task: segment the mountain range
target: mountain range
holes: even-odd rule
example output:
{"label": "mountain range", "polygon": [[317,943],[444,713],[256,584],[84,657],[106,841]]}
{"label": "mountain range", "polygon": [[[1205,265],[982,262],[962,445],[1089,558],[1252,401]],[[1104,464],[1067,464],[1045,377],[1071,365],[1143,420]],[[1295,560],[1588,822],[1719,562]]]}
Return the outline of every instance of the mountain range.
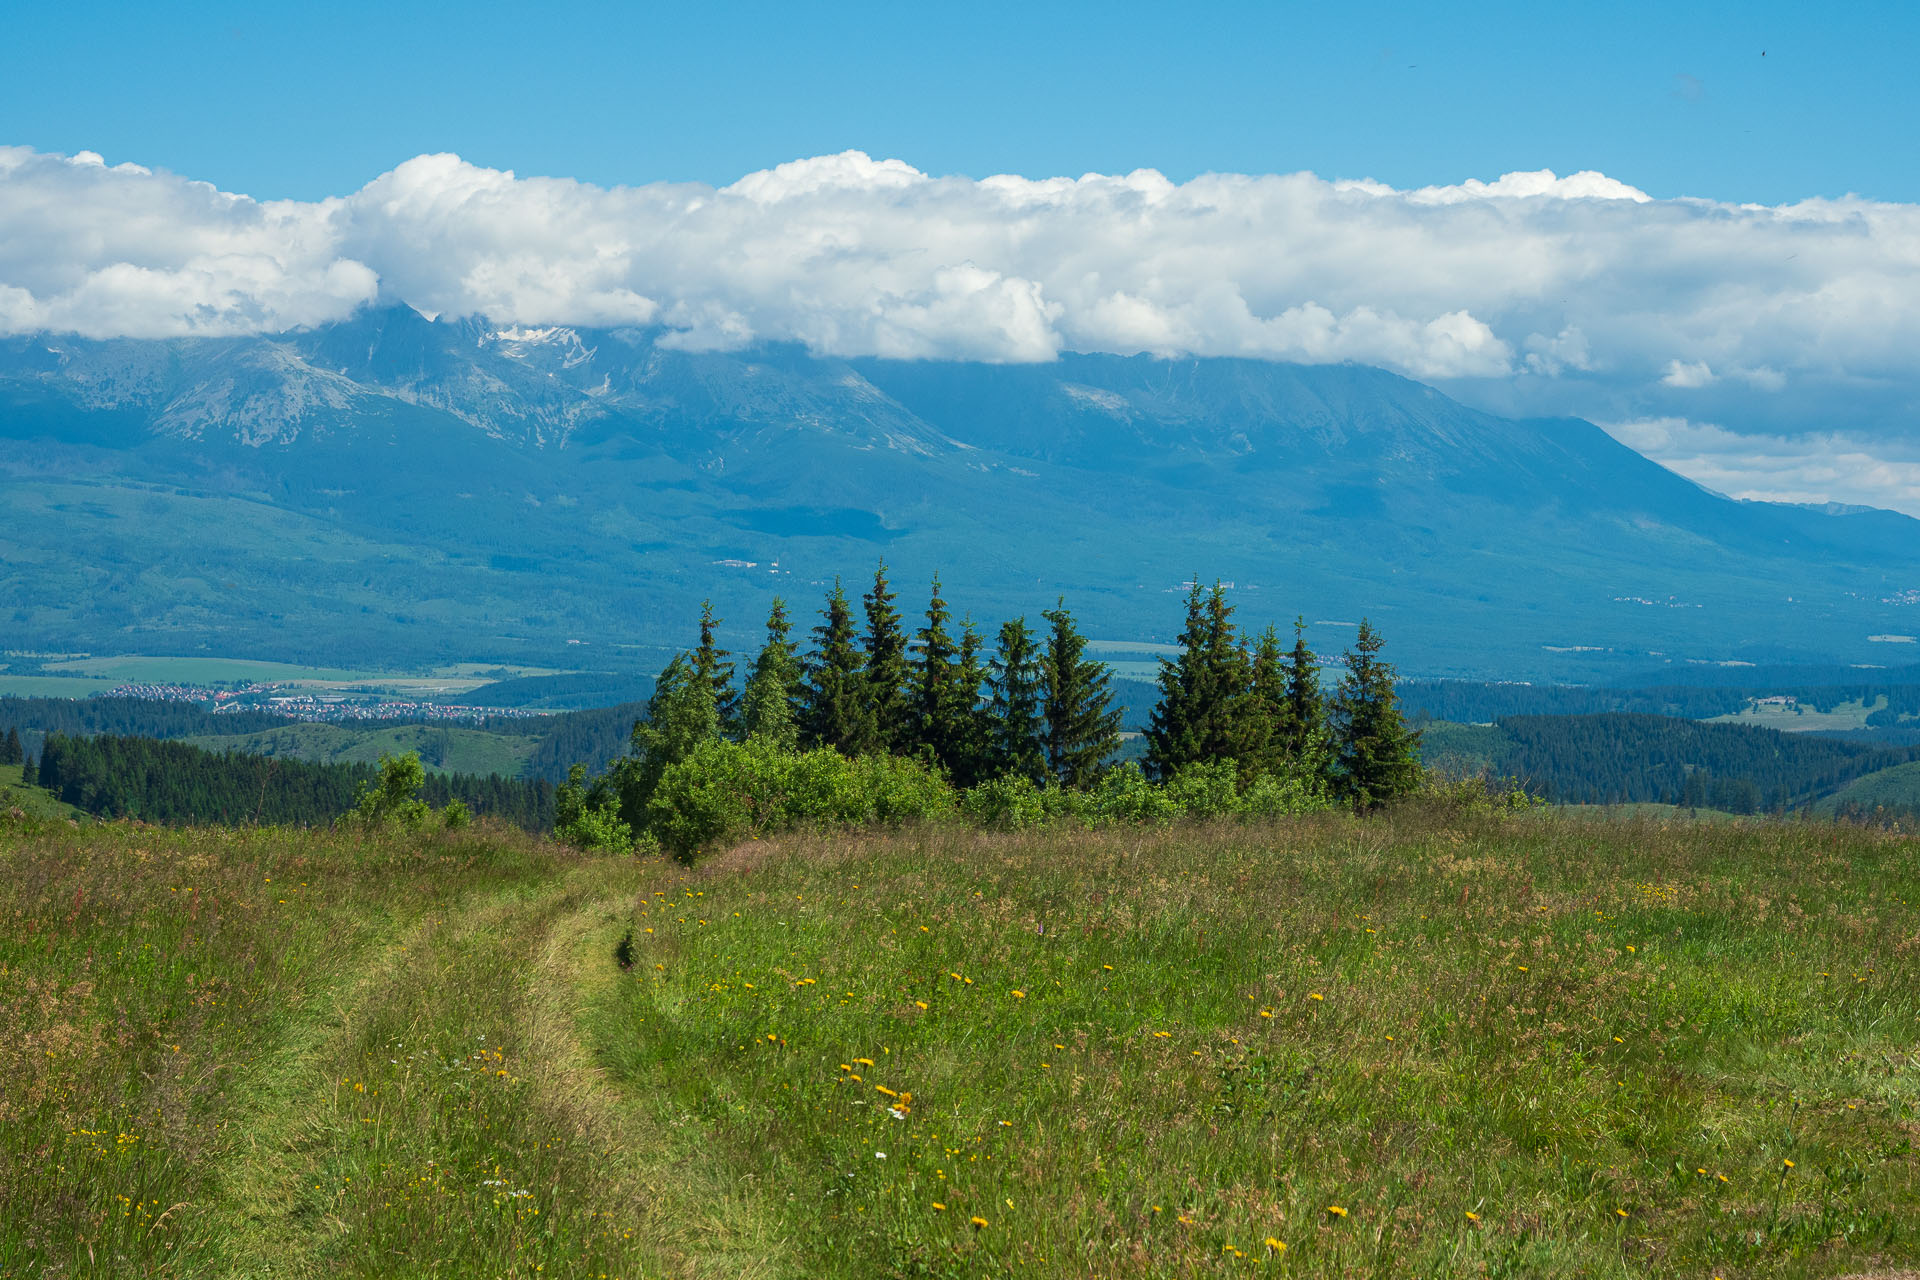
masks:
{"label": "mountain range", "polygon": [[938,570],[948,598],[986,627],[1066,600],[1110,650],[1169,641],[1179,627],[1183,581],[1223,579],[1245,623],[1307,621],[1317,648],[1339,650],[1370,615],[1404,670],[1430,675],[1581,679],[1700,662],[1890,663],[1908,659],[1920,614],[1920,522],[1890,512],[1732,501],[1658,467],[1585,421],[1502,419],[1378,368],[1075,354],[1037,365],[837,359],[778,344],[721,352],[680,350],[667,330],[503,327],[387,306],[319,328],[263,337],[94,341],[49,334],[0,338],[0,649],[231,655],[401,665],[457,657],[638,670],[691,638],[700,600],[711,596],[738,648],[753,644],[771,595],[784,595],[806,628],[835,574],[857,593],[883,556],[910,613]]}

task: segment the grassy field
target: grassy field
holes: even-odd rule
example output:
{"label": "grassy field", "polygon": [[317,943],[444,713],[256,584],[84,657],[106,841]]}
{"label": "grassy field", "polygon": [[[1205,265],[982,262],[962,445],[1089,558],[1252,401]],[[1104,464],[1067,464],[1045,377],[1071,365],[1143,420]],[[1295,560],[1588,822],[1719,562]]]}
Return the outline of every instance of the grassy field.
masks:
{"label": "grassy field", "polygon": [[1890,834],[1817,825],[1407,815],[1006,837],[945,830],[748,846],[694,870],[652,860],[585,860],[517,835],[478,831],[414,841],[302,832],[0,825],[0,1024],[0,1275],[973,1276],[1290,1275],[1833,1276],[1910,1265],[1920,1256],[1919,844]]}
{"label": "grassy field", "polygon": [[540,739],[531,735],[513,735],[449,726],[406,726],[372,729],[321,723],[303,723],[242,735],[209,735],[184,738],[184,742],[215,752],[233,750],[266,756],[285,756],[317,762],[376,763],[381,755],[418,751],[429,769],[447,772],[516,777]]}
{"label": "grassy field", "polygon": [[117,685],[119,681],[98,677],[26,675],[13,675],[0,672],[0,696],[84,698],[97,693],[106,693]]}
{"label": "grassy field", "polygon": [[1886,706],[1885,695],[1875,698],[1871,705],[1858,700],[1841,703],[1827,712],[1811,707],[1788,707],[1777,705],[1750,705],[1738,713],[1708,718],[1707,723],[1726,723],[1773,729],[1785,732],[1840,731],[1866,728],[1867,715]]}

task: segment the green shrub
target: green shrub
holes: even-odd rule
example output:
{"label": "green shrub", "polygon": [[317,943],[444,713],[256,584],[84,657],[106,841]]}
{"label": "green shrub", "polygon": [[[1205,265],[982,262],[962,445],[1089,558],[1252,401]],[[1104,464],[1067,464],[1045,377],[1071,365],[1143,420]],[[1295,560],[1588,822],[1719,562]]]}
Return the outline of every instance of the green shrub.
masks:
{"label": "green shrub", "polygon": [[864,755],[852,761],[868,801],[868,807],[875,821],[885,825],[896,826],[918,821],[936,821],[950,817],[956,812],[956,798],[952,787],[940,773],[916,759],[887,755]]}
{"label": "green shrub", "polygon": [[353,817],[367,828],[392,827],[411,833],[423,829],[434,815],[431,807],[418,796],[425,782],[425,772],[417,752],[409,751],[398,756],[381,755],[378,762],[379,778],[375,787],[360,786]]}
{"label": "green shrub", "polygon": [[1427,770],[1415,798],[1420,801],[1459,811],[1503,813],[1522,812],[1546,806],[1546,801],[1529,793],[1523,784],[1513,778],[1496,778],[1484,772],[1454,774],[1441,770]]}
{"label": "green shrub", "polygon": [[1198,818],[1211,818],[1235,815],[1246,812],[1246,804],[1239,792],[1237,766],[1230,758],[1189,764],[1179,769],[1167,782],[1165,790],[1168,801],[1183,815]]}
{"label": "green shrub", "polygon": [[604,778],[588,785],[584,765],[576,764],[570,769],[568,781],[555,789],[555,838],[584,852],[626,853],[634,847],[632,828],[620,817],[620,799]]}
{"label": "green shrub", "polygon": [[1025,775],[1001,775],[980,783],[962,793],[960,803],[962,815],[974,825],[991,830],[1026,830],[1043,825],[1049,818],[1044,792]]}
{"label": "green shrub", "polygon": [[1333,803],[1318,778],[1262,773],[1254,778],[1242,794],[1244,812],[1252,816],[1275,817],[1326,811],[1333,808]]}
{"label": "green shrub", "polygon": [[1110,824],[1162,822],[1176,815],[1178,808],[1166,790],[1148,780],[1137,763],[1129,761],[1105,772],[1088,798],[1091,816],[1097,823]]}

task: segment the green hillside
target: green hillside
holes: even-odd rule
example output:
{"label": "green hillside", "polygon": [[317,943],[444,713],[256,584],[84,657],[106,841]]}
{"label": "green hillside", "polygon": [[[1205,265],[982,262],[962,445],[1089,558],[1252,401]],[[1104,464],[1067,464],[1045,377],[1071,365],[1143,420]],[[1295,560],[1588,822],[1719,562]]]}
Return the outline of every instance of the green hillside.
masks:
{"label": "green hillside", "polygon": [[1819,805],[1817,810],[1823,814],[1844,813],[1870,814],[1876,810],[1910,811],[1920,813],[1920,760],[1880,770],[1855,779]]}
{"label": "green hillside", "polygon": [[1381,818],[995,836],[949,828],[747,845],[694,870],[650,859],[583,859],[528,837],[486,830],[413,839],[319,832],[0,824],[0,1024],[0,1276],[974,1276],[1891,1276],[1920,1257],[1920,1075],[1911,1056],[1920,982],[1884,945],[1920,930],[1915,842],[1868,829],[1777,822],[1591,821],[1551,812],[1498,820],[1411,809]]}
{"label": "green hillside", "polygon": [[0,765],[0,820],[4,820],[12,811],[17,810],[30,819],[41,821],[89,820],[87,815],[37,787],[28,787],[23,784],[23,767],[19,765]]}
{"label": "green hillside", "polygon": [[237,750],[264,756],[285,756],[319,762],[376,763],[380,756],[417,751],[426,767],[439,772],[518,777],[540,740],[530,735],[502,734],[471,728],[416,725],[359,729],[345,724],[300,723],[243,735],[204,735],[185,737],[181,741],[213,751]]}

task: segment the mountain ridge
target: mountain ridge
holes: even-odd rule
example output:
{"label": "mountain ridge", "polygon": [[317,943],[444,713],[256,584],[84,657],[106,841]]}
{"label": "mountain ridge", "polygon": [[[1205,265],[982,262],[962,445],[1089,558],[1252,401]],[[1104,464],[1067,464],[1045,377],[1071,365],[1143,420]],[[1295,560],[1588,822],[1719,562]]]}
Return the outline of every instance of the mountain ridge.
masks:
{"label": "mountain ridge", "polygon": [[[1249,622],[1377,614],[1423,674],[1594,675],[1595,664],[1722,659],[1861,661],[1917,618],[1892,601],[1920,586],[1920,523],[1898,514],[1732,501],[1663,469],[1581,419],[1507,419],[1464,406],[1426,385],[1368,366],[1071,354],[1038,366],[818,357],[791,343],[706,353],[673,348],[664,330],[508,327],[387,306],[337,324],[261,338],[92,341],[46,335],[0,339],[0,477],[12,500],[0,528],[10,554],[0,605],[27,634],[74,647],[291,643],[302,624],[397,657],[464,641],[497,657],[591,643],[678,644],[701,595],[713,594],[736,620],[758,615],[776,586],[802,611],[833,573],[861,574],[884,553],[908,583],[942,567],[992,614],[1033,613],[1063,593],[1108,637],[1154,639],[1178,622],[1161,594],[1196,571],[1233,580]],[[80,565],[71,547],[90,541],[103,553]],[[222,577],[189,562],[211,554]]]}

